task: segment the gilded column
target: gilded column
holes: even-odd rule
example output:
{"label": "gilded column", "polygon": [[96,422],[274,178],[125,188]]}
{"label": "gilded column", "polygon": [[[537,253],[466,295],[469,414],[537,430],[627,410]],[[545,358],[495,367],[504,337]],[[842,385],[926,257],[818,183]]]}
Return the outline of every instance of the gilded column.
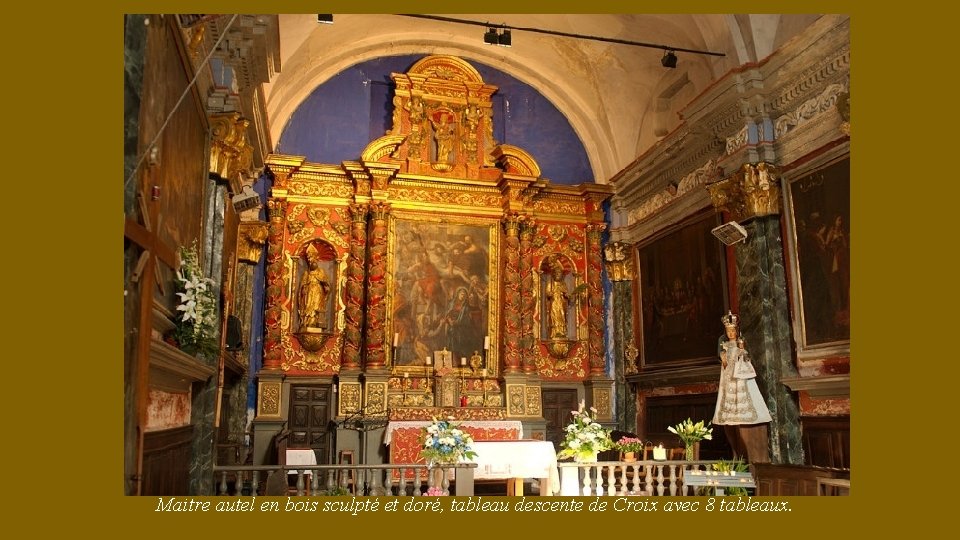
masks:
{"label": "gilded column", "polygon": [[587,224],[587,280],[588,336],[590,373],[590,377],[601,377],[605,375],[605,356],[603,328],[604,328],[603,297],[601,280],[603,265],[600,245],[601,233],[606,229],[606,224],[602,223]]}
{"label": "gilded column", "polygon": [[349,369],[358,369],[361,363],[364,293],[364,281],[366,277],[367,223],[368,206],[361,204],[354,204],[349,207],[351,218],[351,238],[346,280],[344,346],[342,362],[342,368]]}
{"label": "gilded column", "polygon": [[[280,369],[281,361],[281,323],[283,315],[283,305],[286,300],[284,293],[285,289],[284,250],[283,251],[287,202],[281,199],[272,199],[268,201],[269,223],[268,248],[266,263],[265,326],[263,371],[275,371]],[[278,185],[281,178],[286,179],[285,175],[277,175]]]}
{"label": "gilded column", "polygon": [[521,317],[520,260],[520,250],[519,229],[520,219],[518,213],[510,213],[503,221],[506,238],[503,254],[504,286],[503,307],[504,329],[504,374],[512,374],[520,371],[521,359],[520,340],[522,332]]}
{"label": "gilded column", "polygon": [[386,307],[387,223],[387,218],[389,214],[389,205],[381,202],[371,204],[371,217],[369,243],[369,261],[367,279],[367,312],[365,337],[366,341],[366,358],[365,367],[370,368],[381,368],[385,366],[386,360],[385,348],[386,344],[385,331]]}
{"label": "gilded column", "polygon": [[537,370],[533,351],[536,340],[534,328],[534,317],[536,297],[534,293],[533,258],[533,237],[536,231],[536,222],[531,219],[526,219],[520,224],[519,235],[519,264],[521,328],[520,349],[523,372],[527,374],[533,374]]}

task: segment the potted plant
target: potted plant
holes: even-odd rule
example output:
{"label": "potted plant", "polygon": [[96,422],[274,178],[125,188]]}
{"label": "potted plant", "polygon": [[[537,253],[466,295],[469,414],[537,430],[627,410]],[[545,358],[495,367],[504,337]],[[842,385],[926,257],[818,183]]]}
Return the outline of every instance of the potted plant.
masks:
{"label": "potted plant", "polygon": [[636,454],[642,452],[644,447],[644,441],[638,438],[632,437],[624,437],[615,442],[615,448],[621,452],[621,460],[625,462],[632,462],[637,460]]}

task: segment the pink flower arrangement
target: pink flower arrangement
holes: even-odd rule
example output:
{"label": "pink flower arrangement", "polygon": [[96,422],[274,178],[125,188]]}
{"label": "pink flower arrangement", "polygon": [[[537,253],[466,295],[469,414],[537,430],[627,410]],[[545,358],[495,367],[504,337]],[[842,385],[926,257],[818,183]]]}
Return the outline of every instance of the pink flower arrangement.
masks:
{"label": "pink flower arrangement", "polygon": [[425,496],[442,496],[446,495],[443,489],[439,487],[430,487],[425,491]]}
{"label": "pink flower arrangement", "polygon": [[615,443],[616,448],[623,452],[631,452],[638,453],[643,451],[644,445],[644,441],[638,438],[630,437],[624,437]]}

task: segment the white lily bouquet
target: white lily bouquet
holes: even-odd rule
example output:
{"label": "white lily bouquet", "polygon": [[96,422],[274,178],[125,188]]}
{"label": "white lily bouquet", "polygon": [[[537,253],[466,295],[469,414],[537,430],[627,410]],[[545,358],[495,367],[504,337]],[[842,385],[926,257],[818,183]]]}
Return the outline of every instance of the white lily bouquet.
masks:
{"label": "white lily bouquet", "polygon": [[[573,457],[576,462],[589,462],[596,461],[596,457],[599,452],[613,448],[613,443],[610,437],[610,432],[600,424],[595,421],[585,409],[585,404],[581,400],[578,411],[571,411],[574,420],[565,429],[565,440],[561,443],[562,448],[558,454],[559,458]],[[591,407],[590,412],[595,415],[597,411],[595,407]]]}
{"label": "white lily bouquet", "polygon": [[175,310],[182,315],[177,318],[174,338],[181,350],[190,354],[201,354],[211,356],[217,352],[219,345],[216,338],[217,302],[215,295],[213,280],[203,276],[195,243],[190,249],[180,248],[180,266],[176,273],[177,296],[181,299]]}
{"label": "white lily bouquet", "polygon": [[668,427],[667,429],[678,436],[685,447],[686,460],[693,461],[693,445],[703,439],[712,440],[712,427],[705,426],[702,420],[694,424],[689,417],[687,420],[676,425]]}

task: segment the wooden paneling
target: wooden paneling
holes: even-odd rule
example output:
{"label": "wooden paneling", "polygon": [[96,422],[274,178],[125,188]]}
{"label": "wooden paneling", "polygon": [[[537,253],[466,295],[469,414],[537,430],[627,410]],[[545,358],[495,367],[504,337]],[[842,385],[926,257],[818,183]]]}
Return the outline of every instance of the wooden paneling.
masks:
{"label": "wooden paneling", "polygon": [[849,471],[836,469],[798,465],[754,464],[753,469],[754,475],[757,485],[757,496],[817,496],[817,478],[840,478],[849,479]]}
{"label": "wooden paneling", "polygon": [[841,469],[850,469],[850,420],[848,415],[842,417],[803,417],[801,420],[803,432],[803,442],[805,458],[805,462],[809,465]]}
{"label": "wooden paneling", "polygon": [[564,439],[563,428],[572,421],[571,411],[577,410],[578,406],[577,393],[576,389],[560,389],[542,388],[543,415],[546,421],[546,440],[553,442],[556,450],[560,451],[560,444]]}
{"label": "wooden paneling", "polygon": [[142,495],[180,496],[189,494],[189,468],[191,453],[191,443],[193,432],[193,426],[189,425],[172,429],[146,433],[144,438]]}
{"label": "wooden paneling", "polygon": [[[717,393],[689,394],[646,398],[646,406],[641,437],[645,440],[651,441],[656,445],[661,443],[668,448],[682,446],[679,438],[667,430],[668,426],[673,426],[689,418],[695,422],[701,420],[708,422],[712,419],[715,412]],[[699,459],[731,459],[734,453],[727,440],[723,426],[713,426],[712,439],[701,441]]]}
{"label": "wooden paneling", "polygon": [[329,401],[330,385],[319,386],[294,386],[291,390],[291,399],[288,420],[290,428],[288,448],[311,448],[317,453],[317,463],[328,463],[328,444],[329,438],[328,423],[330,419]]}

